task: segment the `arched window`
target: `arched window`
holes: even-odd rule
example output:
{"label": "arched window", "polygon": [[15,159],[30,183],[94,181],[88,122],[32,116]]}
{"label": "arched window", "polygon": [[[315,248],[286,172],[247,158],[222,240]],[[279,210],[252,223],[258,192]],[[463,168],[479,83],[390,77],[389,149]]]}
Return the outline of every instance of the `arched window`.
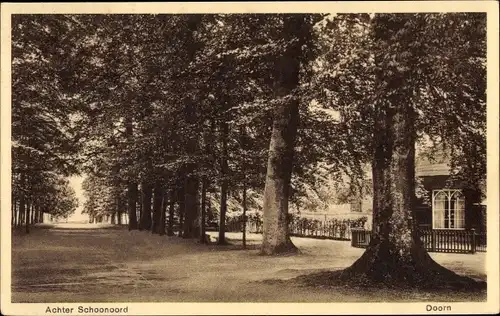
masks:
{"label": "arched window", "polygon": [[462,229],[465,227],[464,216],[464,198],[461,191],[453,189],[454,190],[434,190],[432,195],[433,203],[432,201],[433,217],[433,229]]}

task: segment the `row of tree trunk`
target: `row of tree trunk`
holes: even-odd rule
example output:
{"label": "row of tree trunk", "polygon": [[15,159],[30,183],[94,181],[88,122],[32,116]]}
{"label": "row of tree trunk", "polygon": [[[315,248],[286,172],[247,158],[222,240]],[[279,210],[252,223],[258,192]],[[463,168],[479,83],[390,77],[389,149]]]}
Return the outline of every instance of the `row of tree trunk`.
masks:
{"label": "row of tree trunk", "polygon": [[30,233],[30,225],[38,223],[43,223],[43,213],[37,205],[31,201],[27,200],[22,194],[19,199],[13,198],[11,205],[11,215],[12,213],[11,222],[11,226],[16,228],[25,227],[26,233]]}
{"label": "row of tree trunk", "polygon": [[[166,189],[159,181],[153,186],[147,183],[142,183],[139,187],[136,183],[129,184],[128,197],[128,226],[129,230],[147,230],[155,234],[173,236],[175,228],[175,217],[177,209],[179,226],[178,229],[178,236],[185,238],[199,238],[200,242],[207,243],[205,224],[209,198],[208,195],[210,190],[208,179],[205,178],[201,181],[194,179],[186,179],[183,185],[179,186],[174,189]],[[221,206],[219,230],[219,243],[225,243],[225,207]],[[221,201],[221,205],[227,205],[227,186],[225,191],[222,192]],[[243,192],[243,206],[244,214],[246,211],[246,197],[247,189],[244,185]],[[119,214],[120,208],[117,200],[117,214]],[[117,223],[112,216],[112,223]],[[116,218],[121,218],[120,214]]]}

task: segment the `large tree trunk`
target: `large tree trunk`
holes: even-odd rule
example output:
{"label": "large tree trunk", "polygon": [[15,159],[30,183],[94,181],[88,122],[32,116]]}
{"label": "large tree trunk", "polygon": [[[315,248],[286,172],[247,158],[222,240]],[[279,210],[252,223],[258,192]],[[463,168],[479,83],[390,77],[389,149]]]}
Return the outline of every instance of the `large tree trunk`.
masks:
{"label": "large tree trunk", "polygon": [[293,156],[294,140],[297,126],[298,112],[298,103],[287,106],[281,106],[274,120],[270,146],[265,188],[264,192],[263,219],[263,240],[261,252],[264,254],[273,254],[291,252],[295,251],[296,249],[289,237],[287,217],[288,213],[289,192],[293,160]]}
{"label": "large tree trunk", "polygon": [[195,238],[199,237],[200,230],[199,229],[199,205],[198,201],[199,195],[199,182],[196,176],[192,175],[186,179],[185,186],[185,214],[183,226],[183,238]]}
{"label": "large tree trunk", "polygon": [[[415,169],[416,113],[412,103],[413,87],[409,81],[410,76],[400,71],[397,66],[387,63],[388,59],[383,57],[388,53],[382,50],[375,59],[379,67],[376,73],[378,82],[385,82],[386,86],[378,89],[389,89],[390,95],[379,97],[375,104],[374,148],[372,165],[373,179],[373,228],[371,241],[365,252],[355,263],[340,274],[340,279],[350,282],[363,283],[370,282],[396,284],[404,286],[419,286],[432,287],[444,285],[472,284],[470,279],[459,276],[436,263],[427,253],[421,240],[415,222]],[[386,44],[391,35],[399,31],[407,20],[403,18],[382,16],[375,24],[375,38]],[[411,56],[403,61],[411,63]]]}
{"label": "large tree trunk", "polygon": [[140,220],[139,230],[149,230],[151,227],[151,206],[152,192],[152,188],[150,184],[145,181],[142,185],[141,187],[142,197],[142,208]]}
{"label": "large tree trunk", "polygon": [[304,16],[300,15],[284,17],[283,33],[286,41],[290,43],[287,50],[278,60],[275,88],[276,97],[281,99],[274,112],[273,126],[270,144],[264,197],[263,216],[263,240],[261,253],[266,255],[293,252],[297,250],[289,238],[288,225],[288,208],[290,184],[293,164],[293,156],[299,116],[299,101],[292,91],[300,86],[299,74],[301,65],[302,47],[310,35]]}
{"label": "large tree trunk", "polygon": [[[153,195],[154,193],[153,200],[153,207],[152,230],[151,228],[152,233],[160,233],[160,231],[162,224],[161,222],[162,218],[162,214],[161,214],[163,210],[162,208],[163,196],[163,189],[160,183],[159,182],[155,184]],[[163,222],[163,226],[164,228],[164,224]]]}
{"label": "large tree trunk", "polygon": [[415,144],[414,113],[411,106],[405,106],[402,98],[394,110],[382,111],[377,122],[377,132],[375,136],[375,153],[373,163],[373,180],[374,186],[372,239],[365,253],[350,267],[343,271],[341,278],[347,280],[368,280],[376,282],[399,283],[403,285],[416,285],[430,286],[451,280],[455,283],[468,280],[459,276],[437,264],[427,253],[421,241],[414,221],[415,179]]}
{"label": "large tree trunk", "polygon": [[[182,238],[196,238],[199,234],[198,220],[199,212],[199,205],[198,200],[199,194],[198,163],[192,161],[186,164],[184,172],[184,220],[182,228],[183,232]],[[189,93],[184,93],[184,119],[189,130],[186,134],[185,146],[186,154],[191,157],[199,156],[200,134],[200,129],[199,112],[197,106],[194,102],[193,94],[197,94],[196,87],[188,81],[186,89]],[[186,42],[186,56],[185,60],[189,63],[194,59],[200,47],[198,41],[195,37],[195,33],[201,25],[202,19],[200,15],[188,15],[185,20]]]}

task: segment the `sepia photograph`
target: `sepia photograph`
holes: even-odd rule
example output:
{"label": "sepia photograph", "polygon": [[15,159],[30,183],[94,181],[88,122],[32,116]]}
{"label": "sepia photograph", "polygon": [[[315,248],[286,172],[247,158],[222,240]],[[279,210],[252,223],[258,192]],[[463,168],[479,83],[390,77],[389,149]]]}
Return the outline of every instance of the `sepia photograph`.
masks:
{"label": "sepia photograph", "polygon": [[[394,3],[314,3],[232,3],[82,4],[2,4],[2,130],[1,139],[2,315],[277,314],[327,314],[374,313],[379,306],[384,313],[498,313],[498,193],[498,4],[488,1],[454,7],[453,1],[424,5],[407,1]],[[200,303],[218,303],[209,308]]]}

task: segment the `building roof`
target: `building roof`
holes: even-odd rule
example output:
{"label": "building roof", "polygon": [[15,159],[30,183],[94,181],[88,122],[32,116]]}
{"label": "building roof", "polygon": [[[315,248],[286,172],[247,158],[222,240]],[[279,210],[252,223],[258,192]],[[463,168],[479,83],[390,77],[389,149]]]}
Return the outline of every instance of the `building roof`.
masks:
{"label": "building roof", "polygon": [[416,166],[415,170],[416,176],[428,176],[449,175],[450,173],[450,166],[446,163],[440,163],[420,162],[422,163],[417,163]]}
{"label": "building roof", "polygon": [[432,159],[425,155],[420,155],[416,157],[416,166],[415,168],[416,176],[427,176],[450,175],[450,169],[449,160],[442,154],[436,154]]}

